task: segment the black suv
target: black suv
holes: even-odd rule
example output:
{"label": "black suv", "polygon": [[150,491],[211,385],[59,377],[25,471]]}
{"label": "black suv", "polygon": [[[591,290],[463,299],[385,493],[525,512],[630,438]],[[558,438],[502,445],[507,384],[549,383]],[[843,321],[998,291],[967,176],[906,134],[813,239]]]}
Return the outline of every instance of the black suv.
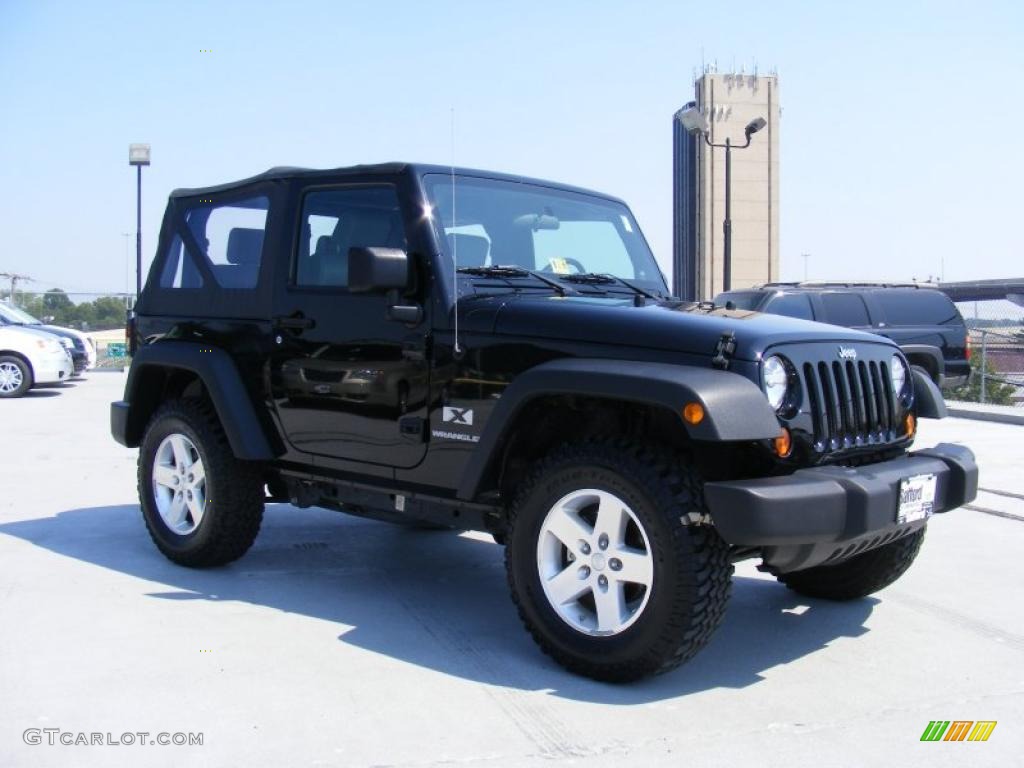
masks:
{"label": "black suv", "polygon": [[978,473],[970,450],[949,444],[909,454],[918,417],[942,417],[943,402],[931,379],[912,372],[899,348],[881,337],[816,323],[674,300],[628,206],[615,198],[560,185],[491,173],[409,164],[390,164],[331,170],[275,169],[246,181],[171,194],[152,267],[129,328],[134,355],[123,400],[111,406],[112,433],[120,443],[140,447],[138,484],[144,520],[157,547],[172,560],[186,566],[219,566],[243,555],[256,538],[266,500],[319,506],[393,522],[487,531],[504,544],[512,597],[528,630],[547,653],[575,672],[606,680],[628,680],[672,668],[702,648],[724,615],[735,560],[757,558],[787,586],[804,594],[840,600],[862,597],[895,581],[917,556],[929,517],[975,498]]}
{"label": "black suv", "polygon": [[845,283],[803,283],[770,283],[750,289],[725,292],[715,297],[715,305],[770,313],[811,320],[863,330],[890,338],[898,344],[912,366],[921,369],[939,386],[955,387],[967,382],[970,372],[967,327],[956,306],[944,292],[919,284]]}

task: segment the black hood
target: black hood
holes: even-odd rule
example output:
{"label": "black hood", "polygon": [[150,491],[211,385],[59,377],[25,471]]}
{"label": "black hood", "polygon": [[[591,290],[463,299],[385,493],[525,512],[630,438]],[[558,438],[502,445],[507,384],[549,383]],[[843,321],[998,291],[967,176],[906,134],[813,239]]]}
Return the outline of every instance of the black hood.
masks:
{"label": "black hood", "polygon": [[649,302],[644,306],[635,306],[632,299],[512,295],[490,298],[487,310],[477,302],[467,302],[459,311],[470,326],[490,324],[490,328],[478,329],[503,335],[592,342],[670,350],[700,355],[711,355],[719,338],[726,332],[735,333],[736,345],[735,358],[751,361],[759,360],[766,348],[779,344],[798,342],[832,342],[893,344],[882,337],[846,328],[770,314],[738,310],[708,309],[708,305]]}

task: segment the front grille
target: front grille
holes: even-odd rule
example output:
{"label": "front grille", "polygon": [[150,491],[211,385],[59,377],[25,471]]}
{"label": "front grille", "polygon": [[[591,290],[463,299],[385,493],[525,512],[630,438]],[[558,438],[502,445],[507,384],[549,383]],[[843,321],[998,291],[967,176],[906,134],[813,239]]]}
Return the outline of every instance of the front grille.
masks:
{"label": "front grille", "polygon": [[898,427],[898,416],[888,364],[881,361],[846,361],[806,362],[802,367],[803,382],[813,423],[815,446],[820,451],[830,451],[850,447],[886,442],[894,438],[894,432]]}

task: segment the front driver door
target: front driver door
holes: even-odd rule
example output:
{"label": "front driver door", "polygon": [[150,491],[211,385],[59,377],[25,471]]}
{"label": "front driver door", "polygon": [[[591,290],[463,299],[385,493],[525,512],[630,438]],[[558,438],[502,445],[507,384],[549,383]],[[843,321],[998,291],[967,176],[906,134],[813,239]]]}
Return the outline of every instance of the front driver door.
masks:
{"label": "front driver door", "polygon": [[414,328],[386,318],[387,296],[348,292],[348,254],[351,246],[408,248],[395,186],[371,185],[308,188],[301,196],[299,234],[290,282],[275,298],[275,347],[271,375],[276,410],[285,434],[294,449],[309,454],[407,468],[417,465],[426,452],[423,430],[427,413],[428,374],[425,322]]}

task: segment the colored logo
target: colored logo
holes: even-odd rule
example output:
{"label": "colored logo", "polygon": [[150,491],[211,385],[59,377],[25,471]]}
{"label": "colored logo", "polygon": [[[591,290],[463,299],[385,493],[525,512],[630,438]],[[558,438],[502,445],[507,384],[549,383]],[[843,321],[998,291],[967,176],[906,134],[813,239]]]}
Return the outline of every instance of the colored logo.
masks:
{"label": "colored logo", "polygon": [[920,739],[922,741],[987,741],[994,730],[998,721],[930,721]]}

